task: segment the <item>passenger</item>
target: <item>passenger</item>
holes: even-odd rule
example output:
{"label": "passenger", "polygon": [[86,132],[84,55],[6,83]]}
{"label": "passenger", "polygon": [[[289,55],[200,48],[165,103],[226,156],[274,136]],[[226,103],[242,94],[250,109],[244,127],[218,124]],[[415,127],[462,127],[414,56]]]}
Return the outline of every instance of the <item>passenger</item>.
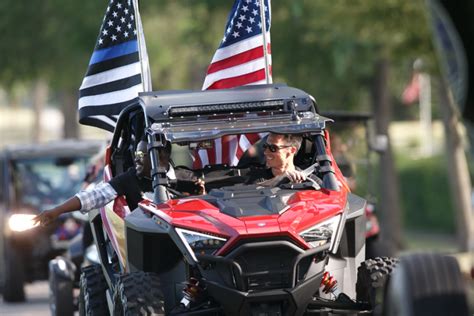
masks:
{"label": "passenger", "polygon": [[[47,226],[59,217],[61,214],[76,211],[86,212],[104,206],[113,200],[118,196],[124,195],[131,210],[135,209],[143,198],[142,192],[152,192],[152,180],[150,176],[151,166],[151,162],[148,156],[147,146],[147,142],[142,140],[138,143],[135,154],[135,167],[132,167],[125,172],[112,178],[109,182],[100,183],[91,190],[83,190],[61,204],[49,210],[45,210],[33,219],[35,223],[39,222],[43,226]],[[167,143],[165,150],[160,151],[160,166],[167,169],[167,177],[171,180],[176,180],[176,175],[174,169],[170,164],[171,144]],[[198,192],[202,186],[200,182],[196,180],[195,184]]]}
{"label": "passenger", "polygon": [[302,138],[300,135],[287,135],[270,133],[267,138],[266,143],[263,144],[265,163],[267,168],[258,170],[252,173],[246,184],[260,184],[266,186],[273,186],[287,177],[291,183],[299,183],[306,180],[305,174],[294,165],[294,158],[301,146]]}

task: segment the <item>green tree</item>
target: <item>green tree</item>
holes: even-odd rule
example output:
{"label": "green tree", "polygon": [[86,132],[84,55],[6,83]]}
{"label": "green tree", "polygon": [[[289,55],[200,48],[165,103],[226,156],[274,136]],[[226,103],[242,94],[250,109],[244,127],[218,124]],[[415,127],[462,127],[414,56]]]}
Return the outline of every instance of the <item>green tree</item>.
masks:
{"label": "green tree", "polygon": [[77,136],[77,121],[76,117],[77,103],[76,95],[87,66],[96,38],[105,4],[95,1],[80,2],[68,0],[47,0],[39,2],[12,0],[5,0],[0,3],[0,29],[3,35],[0,44],[0,50],[2,54],[0,61],[0,81],[2,85],[8,87],[17,82],[31,82],[39,80],[46,82],[55,91],[65,115],[65,137],[71,137]]}

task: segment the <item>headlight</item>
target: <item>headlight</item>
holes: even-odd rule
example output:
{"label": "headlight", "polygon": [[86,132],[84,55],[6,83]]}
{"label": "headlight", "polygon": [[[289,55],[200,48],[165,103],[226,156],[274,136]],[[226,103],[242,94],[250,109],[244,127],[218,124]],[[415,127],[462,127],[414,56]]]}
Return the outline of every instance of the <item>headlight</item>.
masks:
{"label": "headlight", "polygon": [[34,224],[33,219],[36,215],[32,214],[13,214],[9,217],[8,224],[8,225],[11,231],[20,232],[27,230],[28,230],[39,225],[39,223]]}
{"label": "headlight", "polygon": [[333,249],[336,235],[336,231],[342,215],[337,215],[304,231],[300,233],[300,236],[309,244],[313,247],[321,246],[327,243],[330,243],[330,252]]}
{"label": "headlight", "polygon": [[219,237],[206,234],[179,228],[175,228],[178,234],[192,255],[195,260],[197,261],[195,254],[213,254],[223,246],[227,240],[224,238]]}

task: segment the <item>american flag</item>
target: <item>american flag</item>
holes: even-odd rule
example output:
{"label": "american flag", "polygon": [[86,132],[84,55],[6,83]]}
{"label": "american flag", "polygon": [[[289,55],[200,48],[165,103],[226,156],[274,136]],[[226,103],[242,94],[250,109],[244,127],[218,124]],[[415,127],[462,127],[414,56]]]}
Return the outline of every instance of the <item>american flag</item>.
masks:
{"label": "american flag", "polygon": [[113,131],[119,112],[136,99],[139,92],[151,90],[149,67],[141,21],[138,11],[135,7],[135,3],[130,0],[110,0],[103,21],[93,54],[90,60],[87,72],[80,88],[78,109],[79,113],[79,120],[81,124],[89,125]]}
{"label": "american flag", "polygon": [[[202,89],[223,89],[252,84],[260,84],[271,83],[271,59],[270,38],[271,16],[271,0],[264,0],[262,9],[260,0],[236,0],[229,15],[223,38],[208,68]],[[247,134],[239,136],[227,136],[214,140],[214,149],[200,149],[195,154],[194,168],[203,167],[208,164],[221,164],[236,165],[244,152],[253,144],[261,138],[259,134]],[[262,34],[263,26],[261,16],[261,8],[265,16],[267,52],[267,59],[264,53],[264,40]],[[266,67],[268,63],[268,79],[266,75]]]}

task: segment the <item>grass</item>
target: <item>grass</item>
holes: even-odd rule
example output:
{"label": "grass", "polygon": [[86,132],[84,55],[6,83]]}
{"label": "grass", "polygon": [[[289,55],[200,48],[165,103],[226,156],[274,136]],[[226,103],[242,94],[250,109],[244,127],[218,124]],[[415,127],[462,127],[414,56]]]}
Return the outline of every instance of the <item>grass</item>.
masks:
{"label": "grass", "polygon": [[422,158],[414,160],[398,155],[396,160],[399,173],[400,192],[401,204],[403,212],[403,222],[407,230],[412,230],[441,233],[455,233],[455,218],[448,180],[448,174],[445,159],[441,156],[434,156],[427,158]]}

